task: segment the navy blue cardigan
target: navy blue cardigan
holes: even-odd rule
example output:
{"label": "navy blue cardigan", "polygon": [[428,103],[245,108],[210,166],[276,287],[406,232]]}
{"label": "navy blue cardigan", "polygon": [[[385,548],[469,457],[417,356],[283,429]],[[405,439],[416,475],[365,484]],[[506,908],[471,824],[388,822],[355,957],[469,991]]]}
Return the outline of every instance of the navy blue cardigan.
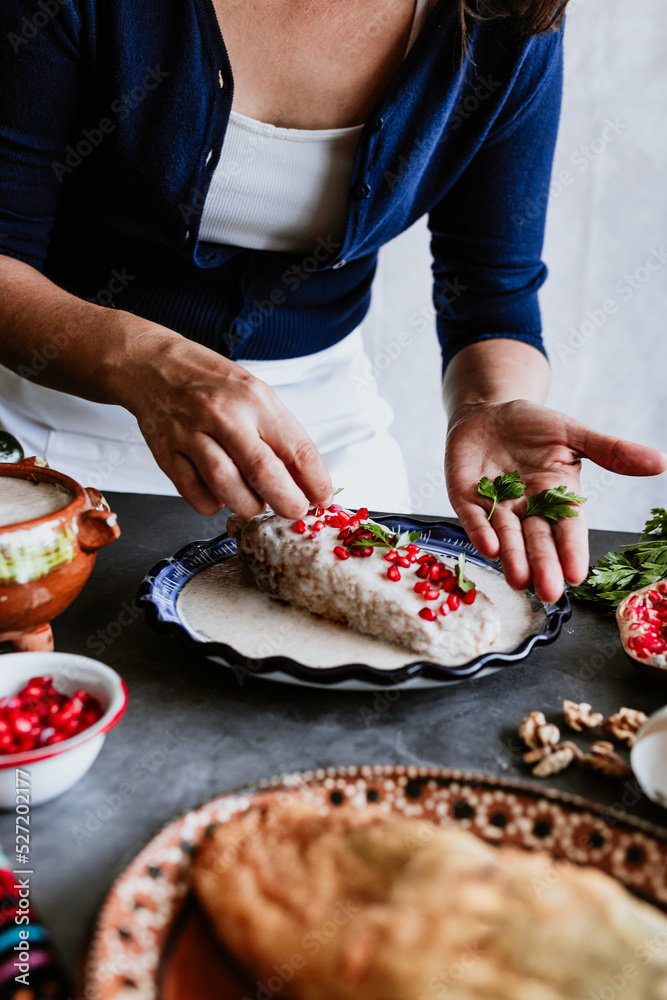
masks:
{"label": "navy blue cardigan", "polygon": [[462,346],[493,336],[511,337],[542,349],[537,292],[547,272],[540,258],[562,83],[562,31],[518,41],[505,20],[476,24],[464,65],[457,50],[457,2],[439,0],[417,41],[369,116],[361,135],[349,194],[347,225],[342,245],[323,232],[310,254],[274,253],[199,241],[201,210],[224,139],[233,93],[232,71],[211,0],[1,0],[0,27],[0,253],[25,261],[77,296],[138,313],[232,358],[271,359],[311,354],[339,341],[358,325],[368,309],[378,249],[428,212],[432,241],[435,309],[445,364]]}

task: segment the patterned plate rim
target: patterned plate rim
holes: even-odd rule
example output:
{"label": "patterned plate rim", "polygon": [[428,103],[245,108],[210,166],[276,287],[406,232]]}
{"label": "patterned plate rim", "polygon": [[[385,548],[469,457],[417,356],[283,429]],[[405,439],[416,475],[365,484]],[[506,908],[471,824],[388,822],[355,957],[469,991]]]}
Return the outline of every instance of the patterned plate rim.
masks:
{"label": "patterned plate rim", "polygon": [[[472,677],[487,667],[506,667],[526,658],[535,646],[549,644],[558,638],[563,624],[571,618],[572,610],[566,591],[555,604],[544,605],[547,618],[542,630],[529,634],[514,650],[507,652],[488,652],[460,666],[450,667],[424,660],[415,661],[398,668],[387,670],[360,663],[343,664],[335,667],[320,668],[308,666],[289,657],[276,655],[255,659],[244,656],[227,643],[198,639],[185,625],[175,609],[180,590],[196,573],[182,574],[178,583],[167,577],[185,561],[199,562],[198,572],[223,559],[210,554],[228,543],[225,558],[230,558],[236,543],[224,533],[214,538],[190,542],[173,555],[156,563],[141,581],[137,596],[139,605],[144,608],[148,624],[157,631],[174,635],[208,657],[221,657],[234,668],[246,675],[260,676],[281,673],[311,685],[330,686],[353,680],[383,687],[404,683],[418,677],[449,683]],[[372,517],[378,522],[402,530],[419,530],[426,536],[423,545],[432,540],[447,544],[465,553],[477,564],[502,573],[500,563],[480,555],[461,527],[444,521],[429,522],[401,515],[383,514]],[[167,598],[161,594],[161,587],[167,591]]]}
{"label": "patterned plate rim", "polygon": [[[128,877],[128,871],[153,844],[179,823],[215,804],[220,806],[227,800],[248,799],[263,793],[285,789],[291,790],[322,785],[328,780],[374,778],[380,781],[405,779],[405,785],[412,780],[438,779],[450,785],[457,783],[483,791],[508,793],[527,797],[564,810],[567,814],[578,814],[616,830],[645,835],[667,849],[667,828],[633,816],[614,806],[607,807],[577,794],[543,786],[526,780],[500,777],[481,772],[422,765],[379,764],[330,766],[272,776],[217,793],[178,813],[162,824],[136,849],[121,862],[123,866],[104,896],[91,931],[87,953],[82,962],[83,995],[95,995],[96,986],[93,978],[96,974],[98,953],[105,915],[115,895]],[[176,900],[169,915],[168,929],[172,927],[186,896]],[[652,899],[652,903],[667,912],[667,903]],[[548,853],[561,857],[547,847],[541,847]],[[499,843],[503,834],[499,830],[499,836],[492,842]],[[589,861],[595,867],[606,870]],[[631,891],[628,885],[617,879]]]}

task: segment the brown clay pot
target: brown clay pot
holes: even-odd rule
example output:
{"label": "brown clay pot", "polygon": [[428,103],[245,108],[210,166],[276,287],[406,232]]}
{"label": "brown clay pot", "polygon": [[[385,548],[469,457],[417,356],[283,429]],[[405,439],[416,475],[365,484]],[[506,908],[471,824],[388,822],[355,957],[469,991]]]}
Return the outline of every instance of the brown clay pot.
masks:
{"label": "brown clay pot", "polygon": [[0,477],[24,478],[35,482],[57,483],[71,492],[73,498],[65,507],[41,517],[0,527],[0,642],[8,640],[16,651],[50,650],[54,648],[50,622],[68,606],[80,592],[92,571],[98,549],[118,538],[120,533],[116,518],[99,492],[91,488],[85,489],[72,479],[50,468],[40,459],[28,458],[16,463],[0,463]]}

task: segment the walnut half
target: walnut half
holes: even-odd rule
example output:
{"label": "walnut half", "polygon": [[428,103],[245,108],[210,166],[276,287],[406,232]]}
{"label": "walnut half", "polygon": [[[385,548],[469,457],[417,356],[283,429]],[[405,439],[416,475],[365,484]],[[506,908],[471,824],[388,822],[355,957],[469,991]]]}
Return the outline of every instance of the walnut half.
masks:
{"label": "walnut half", "polygon": [[594,728],[602,724],[604,716],[600,713],[592,713],[590,703],[578,703],[568,700],[563,700],[563,711],[566,724],[575,731],[580,732],[585,728],[589,729]]}
{"label": "walnut half", "polygon": [[560,772],[567,768],[573,761],[581,756],[581,752],[577,746],[570,742],[566,742],[557,746],[552,750],[549,748],[545,748],[546,754],[532,770],[532,774],[538,777],[546,777]]}
{"label": "walnut half", "polygon": [[612,744],[607,741],[598,741],[592,745],[590,753],[581,756],[581,762],[594,770],[611,777],[624,777],[631,774],[632,770],[614,750]]}
{"label": "walnut half", "polygon": [[611,734],[615,738],[620,741],[625,741],[628,747],[633,747],[637,732],[641,726],[646,720],[647,716],[643,712],[625,707],[622,707],[619,711],[604,721],[603,725],[603,729]]}

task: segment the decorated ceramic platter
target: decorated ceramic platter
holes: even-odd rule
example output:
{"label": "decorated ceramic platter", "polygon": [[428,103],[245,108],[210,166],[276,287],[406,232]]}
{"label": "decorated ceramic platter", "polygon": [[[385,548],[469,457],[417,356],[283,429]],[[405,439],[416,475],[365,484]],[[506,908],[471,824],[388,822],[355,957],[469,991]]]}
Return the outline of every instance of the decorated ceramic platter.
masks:
{"label": "decorated ceramic platter", "polygon": [[216,942],[190,890],[191,859],[210,824],[224,822],[254,804],[308,802],[330,811],[344,803],[359,807],[375,802],[385,811],[432,821],[440,825],[457,825],[495,844],[511,844],[602,869],[644,899],[667,911],[667,831],[613,810],[601,811],[596,805],[576,796],[524,783],[466,772],[425,767],[389,765],[323,769],[276,778],[217,797],[169,822],[138,854],[113,885],[101,909],[88,954],[81,993],[101,1000],[237,1000],[255,993]]}
{"label": "decorated ceramic platter", "polygon": [[483,655],[446,664],[427,661],[406,648],[368,636],[266,596],[258,587],[237,556],[236,540],[225,534],[210,540],[194,542],[152,568],[143,581],[138,595],[149,622],[156,629],[170,632],[199,649],[216,664],[232,669],[243,677],[250,674],[277,681],[354,690],[393,687],[430,687],[455,683],[523,661],[535,646],[553,642],[572,613],[566,593],[554,604],[544,605],[532,591],[516,592],[507,585],[499,563],[481,557],[461,528],[447,522],[430,523],[402,516],[384,515],[373,519],[391,532],[420,531],[419,545],[422,551],[453,562],[464,553],[466,576],[493,601],[501,622],[501,632]]}

